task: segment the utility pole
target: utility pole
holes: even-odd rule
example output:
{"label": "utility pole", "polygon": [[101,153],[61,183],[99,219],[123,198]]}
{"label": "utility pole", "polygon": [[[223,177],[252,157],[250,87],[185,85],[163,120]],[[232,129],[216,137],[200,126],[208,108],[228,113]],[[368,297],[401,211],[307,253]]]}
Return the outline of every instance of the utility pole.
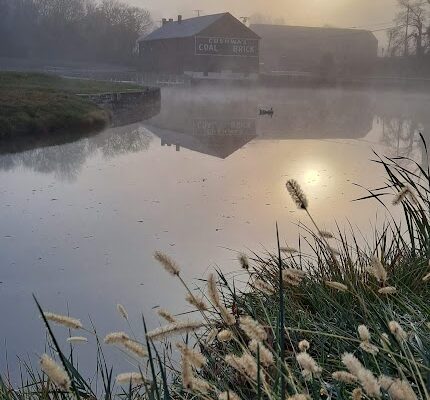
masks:
{"label": "utility pole", "polygon": [[194,10],[193,11],[198,15],[196,16],[200,17],[200,13],[204,10],[198,9]]}
{"label": "utility pole", "polygon": [[408,31],[409,23],[410,7],[408,3],[407,9],[407,13],[406,26],[405,33],[404,50],[404,55],[405,57],[408,56]]}

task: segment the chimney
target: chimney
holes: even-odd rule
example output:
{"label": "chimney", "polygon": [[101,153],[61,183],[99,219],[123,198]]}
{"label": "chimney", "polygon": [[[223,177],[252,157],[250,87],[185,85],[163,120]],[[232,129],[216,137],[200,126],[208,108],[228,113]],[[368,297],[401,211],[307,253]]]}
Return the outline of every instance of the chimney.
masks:
{"label": "chimney", "polygon": [[178,23],[180,24],[182,21],[182,15],[178,15]]}
{"label": "chimney", "polygon": [[167,20],[168,19],[164,18],[162,20],[162,26],[165,26],[167,22]]}

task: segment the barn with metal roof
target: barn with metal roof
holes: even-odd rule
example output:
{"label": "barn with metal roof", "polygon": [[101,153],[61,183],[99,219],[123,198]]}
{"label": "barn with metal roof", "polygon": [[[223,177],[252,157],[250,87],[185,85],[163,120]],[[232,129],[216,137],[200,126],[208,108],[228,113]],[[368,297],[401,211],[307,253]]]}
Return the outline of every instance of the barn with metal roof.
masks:
{"label": "barn with metal roof", "polygon": [[176,21],[163,19],[162,26],[145,37],[139,39],[139,52],[142,69],[146,72],[181,74],[186,74],[196,77],[244,76],[248,77],[257,74],[259,70],[259,36],[229,13],[217,14],[184,19],[180,15]]}

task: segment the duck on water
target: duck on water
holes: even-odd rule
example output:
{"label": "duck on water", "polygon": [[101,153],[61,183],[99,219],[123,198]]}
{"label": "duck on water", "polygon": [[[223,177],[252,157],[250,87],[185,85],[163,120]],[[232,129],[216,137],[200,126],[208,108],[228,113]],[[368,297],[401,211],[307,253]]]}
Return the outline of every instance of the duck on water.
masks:
{"label": "duck on water", "polygon": [[259,111],[259,115],[270,115],[268,116],[273,117],[274,111],[272,106],[270,109],[264,109],[260,108]]}

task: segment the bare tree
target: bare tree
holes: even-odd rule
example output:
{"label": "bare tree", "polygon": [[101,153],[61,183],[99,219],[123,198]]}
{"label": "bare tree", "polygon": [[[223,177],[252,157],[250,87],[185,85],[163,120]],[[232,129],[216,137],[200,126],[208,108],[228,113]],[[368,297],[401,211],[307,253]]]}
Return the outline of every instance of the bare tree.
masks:
{"label": "bare tree", "polygon": [[150,29],[152,22],[150,13],[146,10],[113,0],[0,0],[0,56],[35,56],[39,58],[97,61],[105,62],[126,63],[131,59],[138,37]]}
{"label": "bare tree", "polygon": [[429,45],[429,25],[428,7],[430,0],[398,0],[398,4],[399,10],[394,20],[396,26],[388,31],[389,43],[389,51],[391,55],[402,55],[407,56],[412,53],[420,57],[425,53]]}

